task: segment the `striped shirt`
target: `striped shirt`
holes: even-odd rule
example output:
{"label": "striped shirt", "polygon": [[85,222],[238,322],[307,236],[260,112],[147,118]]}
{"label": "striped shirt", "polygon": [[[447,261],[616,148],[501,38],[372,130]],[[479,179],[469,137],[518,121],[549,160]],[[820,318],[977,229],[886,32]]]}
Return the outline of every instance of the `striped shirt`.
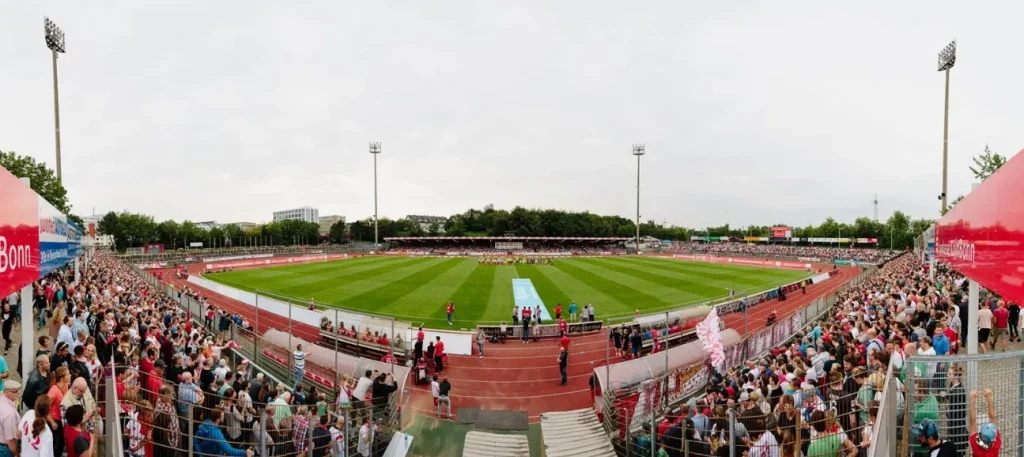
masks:
{"label": "striped shirt", "polygon": [[293,355],[294,361],[294,367],[297,369],[304,369],[305,359],[306,355],[304,352],[296,350]]}

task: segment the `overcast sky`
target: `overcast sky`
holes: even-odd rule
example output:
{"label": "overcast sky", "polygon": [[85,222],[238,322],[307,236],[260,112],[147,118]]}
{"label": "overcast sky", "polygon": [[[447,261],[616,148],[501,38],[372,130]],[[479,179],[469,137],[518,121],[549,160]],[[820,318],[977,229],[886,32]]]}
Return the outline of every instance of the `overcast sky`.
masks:
{"label": "overcast sky", "polygon": [[943,74],[936,72],[936,53],[957,37],[959,55],[952,75],[950,129],[950,200],[971,189],[970,158],[987,144],[1008,156],[1024,147],[1021,135],[1024,58],[1018,23],[1024,8],[1019,2],[638,2],[300,2],[258,1],[32,2],[0,0],[0,147],[54,163],[51,57],[43,41],[42,18],[48,14],[67,34],[67,53],[59,58],[63,169],[71,201],[79,215],[125,209],[167,219],[266,222],[273,211],[308,205],[353,219],[373,214],[373,162],[366,143],[384,142],[378,164],[381,216],[448,215],[484,205],[556,208],[635,217],[636,168],[631,143],[646,143],[642,166],[641,211],[643,218],[692,227],[724,224],[818,223],[829,216],[846,221],[873,214],[872,196],[878,193],[881,220],[898,208],[916,217],[937,217],[941,184]]}

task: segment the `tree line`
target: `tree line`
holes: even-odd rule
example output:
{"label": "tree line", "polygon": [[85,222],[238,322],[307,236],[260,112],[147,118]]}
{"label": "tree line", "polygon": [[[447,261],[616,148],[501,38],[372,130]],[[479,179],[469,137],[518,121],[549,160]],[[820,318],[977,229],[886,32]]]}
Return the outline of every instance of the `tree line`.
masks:
{"label": "tree line", "polygon": [[[445,222],[423,226],[407,219],[380,218],[379,223],[379,238],[421,236],[505,236],[596,237],[633,237],[637,228],[634,221],[620,216],[604,216],[591,213],[517,207],[510,211],[502,209],[472,209],[448,217]],[[118,249],[156,243],[163,244],[170,249],[186,247],[193,242],[203,242],[205,246],[282,245],[316,244],[322,241],[318,224],[300,221],[285,221],[268,223],[245,228],[230,224],[206,230],[187,220],[180,222],[169,220],[156,222],[152,216],[124,211],[120,213],[108,212],[100,222],[98,229],[104,234],[113,235]],[[884,223],[861,217],[850,223],[839,222],[830,217],[820,224],[793,228],[793,237],[824,238],[846,237],[861,238],[878,238],[880,246],[900,249],[907,246],[935,221],[924,219],[913,220],[898,210]],[[73,213],[66,190],[51,169],[30,157],[0,150],[0,165],[19,177],[30,177],[31,188],[75,222],[82,224],[82,219]],[[689,228],[649,221],[640,224],[640,235],[666,240],[688,240],[691,235],[722,237],[770,236],[770,225],[734,227],[727,224],[717,227]],[[374,225],[371,217],[347,225],[339,223],[331,227],[326,238],[335,243],[354,241],[372,242],[374,238]],[[969,169],[975,177],[982,181],[997,171],[1008,160],[986,146],[983,153],[973,157],[974,165]],[[950,208],[961,200],[962,196],[951,202]]]}
{"label": "tree line", "polygon": [[208,228],[204,228],[189,220],[179,222],[172,220],[156,222],[152,216],[124,211],[120,213],[109,212],[97,223],[100,233],[113,236],[118,249],[143,246],[150,244],[163,244],[166,249],[187,248],[191,243],[202,242],[204,247],[273,246],[296,245],[314,245],[320,243],[319,224],[296,220],[288,220],[267,223],[244,229],[236,224],[229,224]]}

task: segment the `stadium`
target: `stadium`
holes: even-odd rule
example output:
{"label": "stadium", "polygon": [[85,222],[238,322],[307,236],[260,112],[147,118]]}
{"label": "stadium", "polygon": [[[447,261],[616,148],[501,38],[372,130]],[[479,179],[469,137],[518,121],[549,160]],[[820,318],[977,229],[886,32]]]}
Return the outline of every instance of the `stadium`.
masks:
{"label": "stadium", "polygon": [[[168,178],[147,162],[149,189],[110,191],[93,164],[61,167],[59,114],[55,163],[0,150],[0,300],[5,349],[0,368],[0,455],[178,457],[233,455],[251,457],[608,457],[1020,455],[1024,452],[1024,357],[1020,301],[1024,296],[1019,215],[1024,186],[1024,156],[977,155],[970,170],[980,182],[961,198],[947,202],[945,174],[938,219],[912,218],[900,210],[883,220],[859,214],[851,224],[828,217],[819,225],[803,223],[830,210],[847,216],[843,195],[803,189],[819,178],[813,161],[786,160],[803,175],[775,178],[743,202],[720,188],[713,197],[673,193],[684,181],[705,179],[652,162],[672,179],[641,199],[640,169],[647,146],[635,143],[618,159],[636,157],[636,188],[602,178],[600,153],[566,166],[543,154],[522,153],[512,165],[499,153],[481,182],[444,156],[429,156],[409,168],[377,170],[382,143],[368,142],[372,160],[344,164],[374,178],[372,194],[333,195],[345,182],[316,154],[316,170],[267,161],[258,167],[277,174],[250,187],[238,183],[245,159],[225,164],[211,151],[211,170]],[[148,214],[173,214],[168,207],[236,215],[256,206],[271,222],[159,221]],[[491,190],[525,201],[509,210],[488,205],[445,216],[453,187],[469,201]],[[544,179],[515,174],[521,158],[533,168],[552,167],[569,176],[540,198],[526,191]],[[82,194],[120,209],[120,201],[145,201],[145,207],[81,217],[72,209]],[[311,206],[275,211],[274,192],[327,201],[327,217]],[[46,42],[52,58],[55,101],[57,54],[65,54],[63,31],[46,18]],[[414,214],[390,219],[401,210],[378,204],[378,177],[397,183],[379,189]],[[704,217],[745,222],[743,226],[695,227]],[[747,179],[734,168],[718,166],[715,179],[738,181]],[[955,54],[955,42],[939,54],[947,79]],[[371,215],[346,221],[339,200]],[[789,219],[804,224],[746,224],[755,218]],[[201,187],[206,201],[185,200],[191,186]],[[668,215],[662,223],[641,220],[641,211]],[[419,122],[394,115],[415,127],[408,138],[423,139]],[[436,176],[423,163],[445,162]],[[710,197],[711,206],[680,207]],[[267,128],[267,137],[291,135]]]}

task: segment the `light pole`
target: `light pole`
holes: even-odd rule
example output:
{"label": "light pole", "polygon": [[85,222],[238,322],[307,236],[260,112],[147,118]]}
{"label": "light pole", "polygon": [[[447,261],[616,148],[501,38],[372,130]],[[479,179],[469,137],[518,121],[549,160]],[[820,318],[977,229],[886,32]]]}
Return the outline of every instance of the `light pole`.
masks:
{"label": "light pole", "polygon": [[62,180],[60,130],[58,81],[57,64],[58,53],[65,53],[65,39],[64,32],[53,22],[48,18],[44,16],[44,35],[45,41],[52,54],[52,69],[55,123],[56,173],[58,181]]}
{"label": "light pole", "polygon": [[381,142],[369,142],[369,152],[373,155],[374,161],[374,223],[375,237],[374,250],[376,251],[379,245],[378,219],[378,207],[377,184],[377,157],[381,152]]}
{"label": "light pole", "polygon": [[943,215],[947,211],[947,181],[948,159],[948,130],[949,96],[950,72],[954,65],[956,58],[956,41],[954,40],[943,49],[938,55],[938,71],[945,72],[945,86],[944,121],[943,139],[942,176],[941,211]]}
{"label": "light pole", "polygon": [[632,154],[637,157],[637,170],[636,215],[636,234],[635,243],[638,255],[640,252],[640,159],[645,153],[645,144],[634,144],[632,147]]}

